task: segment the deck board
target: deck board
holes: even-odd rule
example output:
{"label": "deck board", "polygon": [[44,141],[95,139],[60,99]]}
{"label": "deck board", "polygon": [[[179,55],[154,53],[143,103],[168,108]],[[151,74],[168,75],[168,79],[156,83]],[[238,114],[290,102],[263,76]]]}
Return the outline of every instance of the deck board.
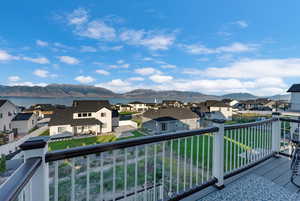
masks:
{"label": "deck board", "polygon": [[[286,188],[289,192],[294,193],[298,193],[300,198],[300,189],[294,185],[290,182],[290,178],[291,174],[290,165],[291,162],[289,158],[282,156],[278,157],[280,158],[272,158],[240,174],[234,176],[225,180],[224,182],[225,186],[229,184],[238,180],[244,176],[248,175],[253,174],[263,177],[268,180],[271,181],[280,186]],[[196,193],[193,195],[183,200],[186,201],[197,200],[197,199],[206,197],[208,195],[217,191],[219,190],[213,187],[209,187],[209,188],[203,190],[203,191]],[[300,184],[300,176],[298,177],[296,181]]]}

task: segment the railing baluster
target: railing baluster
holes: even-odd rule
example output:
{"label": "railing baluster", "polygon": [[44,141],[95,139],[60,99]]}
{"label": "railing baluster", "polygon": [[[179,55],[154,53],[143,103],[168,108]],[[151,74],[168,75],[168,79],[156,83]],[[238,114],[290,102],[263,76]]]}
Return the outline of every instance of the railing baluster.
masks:
{"label": "railing baluster", "polygon": [[177,182],[176,193],[179,193],[179,182],[180,174],[179,176],[180,166],[180,137],[177,142],[178,143],[177,147],[178,145],[177,150]]}
{"label": "railing baluster", "polygon": [[146,144],[145,146],[145,165],[144,180],[145,180],[144,183],[144,201],[147,201],[147,181],[148,167],[148,163],[147,165],[148,161],[147,162],[148,154],[148,149]]}
{"label": "railing baluster", "polygon": [[231,130],[229,130],[230,138],[230,171],[232,171],[233,167],[233,153],[232,155],[233,151],[233,147],[234,149],[233,144],[233,131]]}
{"label": "railing baluster", "polygon": [[205,150],[205,135],[203,135],[201,136],[202,140],[202,165],[201,170],[202,168],[201,175],[201,183],[204,183],[204,176],[205,162],[205,156],[204,158],[205,154],[204,156]]}
{"label": "railing baluster", "polygon": [[54,176],[54,200],[57,201],[58,201],[58,161],[55,161],[54,163],[55,167]]}
{"label": "railing baluster", "polygon": [[75,159],[73,158],[69,159],[71,160],[71,201],[75,201]]}
{"label": "railing baluster", "polygon": [[115,201],[116,195],[116,159],[117,155],[116,150],[114,150],[112,151],[113,159],[113,187],[112,191],[113,189],[112,195],[113,193],[113,200]]}
{"label": "railing baluster", "polygon": [[236,165],[237,161],[236,159],[238,159],[236,157],[237,151],[236,148],[237,150],[236,139],[236,134],[237,130],[233,130],[233,139],[235,143],[234,148],[234,169],[238,168],[237,167],[237,163]]}
{"label": "railing baluster", "polygon": [[183,169],[184,173],[184,182],[183,180],[184,186],[184,190],[186,190],[186,173],[187,159],[187,138],[185,138],[184,145],[184,171]]}
{"label": "railing baluster", "polygon": [[156,187],[157,189],[156,184],[156,175],[157,169],[156,171],[157,165],[157,145],[155,142],[154,147],[154,201],[155,201],[157,200]]}
{"label": "railing baluster", "polygon": [[102,153],[100,153],[100,201],[104,200],[104,186],[103,182],[104,183],[103,171],[104,167],[103,169],[104,159],[104,154]]}
{"label": "railing baluster", "polygon": [[86,157],[86,166],[87,164],[86,171],[86,200],[89,201],[90,199],[89,200],[90,194],[90,159],[88,154]]}
{"label": "railing baluster", "polygon": [[196,150],[197,148],[196,157],[196,183],[198,186],[199,182],[198,184],[199,180],[199,142],[200,144],[199,140],[200,138],[198,134],[196,138],[197,138],[197,146]]}
{"label": "railing baluster", "polygon": [[192,135],[191,140],[191,146],[190,161],[190,188],[192,188],[193,183],[192,178],[192,174],[193,176],[192,172],[193,174],[193,142],[194,144],[193,138],[194,138]]}
{"label": "railing baluster", "polygon": [[135,146],[135,161],[134,159],[135,163],[135,169],[134,184],[135,188],[134,189],[134,200],[136,201],[137,199],[138,182],[138,146]]}
{"label": "railing baluster", "polygon": [[162,185],[161,189],[162,193],[161,191],[162,196],[161,199],[165,198],[164,197],[164,193],[165,177],[165,160],[166,162],[165,157],[165,146],[166,142],[164,141],[163,140],[163,145],[162,150],[163,148],[162,153]]}
{"label": "railing baluster", "polygon": [[170,149],[170,171],[169,186],[169,195],[173,194],[172,193],[172,174],[173,164],[172,166],[173,162],[173,140],[171,140]]}
{"label": "railing baluster", "polygon": [[207,154],[208,152],[207,164],[207,168],[208,166],[207,171],[207,178],[205,179],[209,179],[210,177],[210,156],[211,152],[210,154],[211,150],[210,152],[211,147],[209,146],[211,146],[210,142],[210,138],[209,134],[207,134],[208,140],[208,149]]}

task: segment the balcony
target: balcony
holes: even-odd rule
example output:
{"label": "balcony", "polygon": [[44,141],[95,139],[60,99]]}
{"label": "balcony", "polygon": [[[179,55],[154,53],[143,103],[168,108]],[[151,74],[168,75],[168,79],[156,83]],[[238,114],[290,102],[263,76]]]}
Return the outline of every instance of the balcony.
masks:
{"label": "balcony", "polygon": [[[42,137],[32,138],[20,146],[24,157],[24,163],[0,188],[0,200],[7,201],[22,200],[31,201],[72,201],[141,200],[147,201],[158,200],[259,200],[263,198],[267,200],[282,200],[277,194],[293,199],[297,196],[298,188],[290,183],[289,156],[291,148],[290,140],[291,136],[299,136],[299,128],[300,120],[281,118],[275,113],[271,119],[251,123],[225,126],[223,121],[214,121],[213,127],[204,129],[180,132],[155,136],[150,136],[114,142],[49,152],[47,145],[48,138]],[[264,189],[264,194],[259,192]]]}

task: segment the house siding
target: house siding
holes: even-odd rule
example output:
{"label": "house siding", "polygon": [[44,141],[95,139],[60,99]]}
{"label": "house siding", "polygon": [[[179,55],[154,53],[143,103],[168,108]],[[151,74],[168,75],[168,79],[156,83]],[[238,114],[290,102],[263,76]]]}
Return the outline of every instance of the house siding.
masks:
{"label": "house siding", "polygon": [[[11,129],[10,125],[12,120],[16,115],[18,111],[18,109],[14,104],[9,101],[6,101],[0,108],[0,114],[2,117],[2,118],[0,117],[0,131],[8,130],[12,130]],[[11,116],[8,115],[9,111],[11,114]]]}

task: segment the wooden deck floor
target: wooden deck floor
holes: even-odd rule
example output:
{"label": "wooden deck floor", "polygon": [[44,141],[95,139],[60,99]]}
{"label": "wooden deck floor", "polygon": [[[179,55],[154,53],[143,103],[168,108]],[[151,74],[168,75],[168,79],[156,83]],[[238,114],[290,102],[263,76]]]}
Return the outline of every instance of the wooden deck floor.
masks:
{"label": "wooden deck floor", "polygon": [[[248,175],[253,174],[263,177],[283,187],[292,193],[299,193],[299,197],[300,195],[300,189],[298,188],[290,182],[291,171],[290,168],[289,170],[291,161],[289,158],[282,156],[278,157],[280,158],[272,158],[262,163],[257,166],[246,171],[238,175],[232,177],[226,180],[225,181],[225,186],[231,183],[236,181],[241,178]],[[212,186],[192,195],[184,200],[187,201],[194,201],[199,199],[200,198],[204,198],[208,195],[217,191],[219,190]],[[300,183],[300,177],[295,181],[299,180],[299,185]]]}

